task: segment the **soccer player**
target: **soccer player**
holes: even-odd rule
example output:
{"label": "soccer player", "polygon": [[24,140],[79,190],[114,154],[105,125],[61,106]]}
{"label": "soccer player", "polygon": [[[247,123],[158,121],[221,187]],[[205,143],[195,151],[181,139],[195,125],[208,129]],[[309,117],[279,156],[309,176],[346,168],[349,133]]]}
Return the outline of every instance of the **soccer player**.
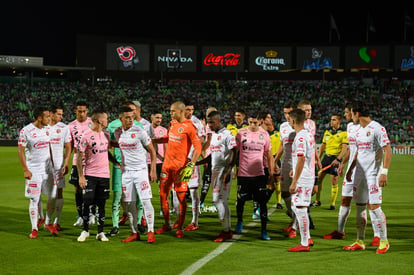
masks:
{"label": "soccer player", "polygon": [[233,135],[234,136],[236,137],[239,129],[245,128],[249,126],[246,122],[245,119],[246,119],[246,115],[245,111],[241,109],[237,109],[234,114],[234,121],[233,125],[232,123],[227,124],[227,129],[231,131]]}
{"label": "soccer player", "polygon": [[[119,225],[123,225],[128,219],[128,213],[125,208],[126,208],[124,202],[121,203],[122,195],[122,172],[117,165],[112,165],[112,189],[113,193],[112,206],[112,223],[113,227],[109,233],[110,236],[116,236],[119,232]],[[120,119],[118,118],[109,123],[107,129],[110,134],[111,141],[115,141],[115,129],[122,126]],[[114,148],[114,157],[118,163],[122,164],[121,152],[119,148]],[[130,108],[134,113],[136,109],[136,105],[131,101],[125,101],[122,105]],[[119,218],[121,204],[123,209],[123,214],[121,220]],[[134,119],[134,124],[135,124],[143,128],[142,124]]]}
{"label": "soccer player", "polygon": [[[158,111],[154,111],[151,115],[151,123],[152,127],[154,130],[154,138],[162,137],[166,135],[167,135],[168,130],[164,127],[161,124],[163,117],[162,113]],[[156,165],[157,179],[161,178],[160,177],[161,170],[163,161],[165,156],[165,153],[167,145],[166,143],[162,144],[157,144],[156,153]],[[150,158],[147,163],[150,164]]]}
{"label": "soccer player", "polygon": [[[157,181],[156,168],[156,153],[150,138],[145,130],[137,125],[133,125],[134,117],[134,111],[130,108],[126,106],[121,108],[119,118],[123,126],[115,129],[115,137],[122,154],[122,183],[123,197],[127,209],[132,232],[129,237],[123,240],[123,242],[128,242],[140,240],[137,221],[137,209],[136,200],[138,195],[142,203],[148,227],[148,237],[147,242],[151,243],[155,242],[154,227],[154,209],[150,199],[152,199],[151,182]],[[150,173],[148,175],[147,156],[147,149],[151,157]]]}
{"label": "soccer player", "polygon": [[[275,158],[279,149],[280,148],[282,144],[280,136],[280,132],[276,130],[275,129],[273,121],[272,120],[272,124],[269,125],[269,132],[273,158]],[[283,209],[283,205],[281,203],[281,198],[282,200],[281,193],[280,171],[279,167],[282,165],[279,159],[277,163],[278,164],[277,169],[275,165],[275,171],[273,171],[275,179],[275,190],[274,190],[276,197],[276,208],[279,209]]]}
{"label": "soccer player", "polygon": [[[382,201],[382,189],[388,184],[388,170],[391,163],[392,151],[386,129],[379,123],[371,119],[367,105],[361,102],[353,103],[351,112],[354,123],[361,125],[356,134],[357,151],[346,176],[347,180],[351,180],[353,168],[356,173],[363,173],[365,180],[359,184],[363,184],[361,197],[367,199],[368,203],[368,207],[372,222],[379,230],[380,240],[380,244],[376,252],[378,254],[383,254],[387,252],[389,248],[389,243],[387,237],[387,227],[385,215],[381,207]],[[351,245],[343,247],[347,250],[365,250],[365,237],[366,217],[364,222],[357,221],[357,241]],[[354,188],[358,189],[360,187],[356,186]]]}
{"label": "soccer player", "polygon": [[292,209],[291,204],[291,195],[289,189],[292,179],[290,173],[292,170],[292,146],[296,133],[294,129],[290,123],[290,112],[297,107],[294,102],[290,101],[284,104],[283,110],[286,121],[280,125],[280,136],[282,144],[279,148],[278,152],[275,157],[275,166],[278,166],[278,161],[282,158],[280,170],[281,170],[281,195],[285,203],[287,210],[287,215],[291,218],[291,222],[289,226],[285,230],[290,238],[296,237],[296,226],[297,226],[295,214]]}
{"label": "soccer player", "polygon": [[[77,172],[78,170],[76,166],[77,164],[77,150],[80,140],[81,136],[84,132],[89,130],[92,125],[92,121],[90,117],[88,117],[88,103],[82,100],[76,101],[76,107],[74,111],[76,116],[76,119],[68,124],[71,134],[72,142],[71,147],[74,153],[72,163],[72,168],[69,183],[73,184],[75,188],[75,198],[76,208],[78,213],[78,217],[73,226],[82,226],[83,222],[82,215],[83,217],[83,212],[82,208],[83,202],[83,197],[82,190],[79,186],[78,174]],[[95,219],[95,215],[91,212],[95,211],[95,207],[92,206],[90,217],[90,223],[94,225]]]}
{"label": "soccer player", "polygon": [[[330,233],[322,237],[325,239],[343,239],[345,236],[345,226],[351,210],[351,204],[353,193],[354,182],[357,182],[365,180],[362,173],[357,173],[357,179],[355,176],[355,168],[352,174],[352,178],[350,182],[344,178],[342,188],[341,205],[339,211],[337,229]],[[347,122],[347,130],[348,146],[347,151],[338,168],[338,173],[341,177],[343,174],[343,169],[350,158],[353,161],[357,148],[356,143],[356,133],[360,126],[361,125],[353,123],[351,111],[352,106],[349,102],[344,109],[344,116]],[[366,213],[366,202],[360,202],[361,197],[359,195],[356,199],[356,216],[359,224],[365,221]],[[379,246],[380,240],[378,230],[371,222],[374,233],[374,238],[370,245],[373,246]],[[356,184],[356,186],[362,186],[362,184]],[[347,169],[351,169],[349,165]],[[359,193],[359,190],[355,191]]]}
{"label": "soccer player", "polygon": [[51,221],[46,219],[45,226],[46,227],[54,226],[57,231],[61,230],[60,219],[64,203],[63,194],[63,189],[65,186],[65,176],[68,172],[68,168],[70,159],[72,138],[71,137],[69,128],[65,123],[61,122],[63,115],[63,107],[55,105],[53,105],[50,110],[51,117],[50,128],[50,135],[51,139],[50,143],[51,147],[53,163],[53,178],[57,186],[57,197],[53,206],[53,201],[48,201],[48,211],[53,211],[48,215],[51,216],[54,210],[56,211],[55,220],[52,226]]}
{"label": "soccer player", "polygon": [[322,143],[319,149],[319,158],[322,159],[322,167],[326,167],[331,166],[326,170],[320,170],[318,177],[318,189],[315,201],[311,206],[316,207],[321,205],[321,200],[320,202],[322,188],[324,179],[326,174],[330,174],[331,188],[331,200],[329,210],[336,210],[335,204],[338,192],[338,166],[340,163],[346,152],[348,144],[347,136],[347,132],[341,129],[341,114],[332,114],[330,122],[330,128],[325,131],[323,136]]}
{"label": "soccer player", "polygon": [[228,204],[228,200],[230,192],[232,179],[232,172],[235,164],[237,151],[235,138],[229,130],[222,125],[219,111],[211,111],[207,116],[207,123],[212,132],[210,146],[209,146],[211,153],[205,158],[197,163],[197,165],[211,162],[211,175],[213,187],[213,202],[215,205],[218,212],[218,216],[222,225],[222,230],[215,240],[215,242],[222,242],[229,239],[232,239],[233,234],[231,230],[231,218],[230,209]]}
{"label": "soccer player", "polygon": [[294,141],[292,145],[292,161],[293,175],[291,184],[289,190],[292,195],[292,209],[295,213],[301,236],[301,241],[299,245],[288,249],[289,252],[305,252],[309,251],[309,247],[314,245],[310,237],[309,226],[309,217],[307,211],[308,206],[309,208],[315,177],[315,144],[314,136],[309,131],[305,130],[304,124],[305,120],[305,112],[300,109],[295,109],[290,112],[290,120],[296,133]]}
{"label": "soccer player", "polygon": [[106,201],[109,197],[110,193],[110,182],[109,159],[120,167],[120,166],[109,151],[110,145],[110,141],[109,132],[103,130],[108,126],[107,115],[103,110],[95,110],[91,116],[93,124],[91,128],[83,133],[78,145],[76,166],[78,172],[79,186],[82,190],[83,198],[83,230],[78,238],[78,242],[84,242],[89,236],[89,212],[90,206],[96,204],[98,212],[98,232],[95,239],[102,241],[109,241],[104,232],[105,210]]}
{"label": "soccer player", "polygon": [[[23,128],[20,132],[18,143],[18,157],[24,173],[25,183],[25,197],[29,198],[29,212],[32,228],[30,238],[34,239],[38,237],[39,205],[41,198],[41,194],[45,193],[52,198],[56,196],[56,186],[48,179],[53,176],[51,173],[52,168],[50,148],[50,129],[48,125],[50,122],[50,111],[45,107],[38,107],[33,110],[34,121]],[[58,231],[53,227],[48,228],[53,235],[58,235]],[[48,212],[46,212],[47,219],[50,221],[51,217],[48,217]]]}
{"label": "soccer player", "polygon": [[[170,113],[172,120],[168,128],[168,135],[160,138],[154,138],[152,143],[168,143],[164,161],[162,167],[160,182],[160,200],[162,207],[164,219],[164,223],[162,227],[155,232],[161,234],[172,230],[171,225],[168,200],[168,195],[173,184],[179,201],[178,225],[176,233],[176,237],[180,238],[184,237],[183,227],[185,220],[186,210],[187,204],[185,195],[187,190],[187,184],[193,173],[195,163],[198,159],[201,153],[201,143],[197,133],[197,130],[191,120],[185,118],[185,104],[181,101],[175,101],[170,108]],[[190,152],[191,146],[195,146],[191,161],[187,159]]]}
{"label": "soccer player", "polygon": [[259,203],[261,224],[261,240],[271,240],[267,233],[267,201],[266,190],[267,184],[272,182],[273,178],[273,172],[269,176],[269,181],[266,180],[264,160],[266,154],[268,163],[269,171],[273,171],[273,159],[271,153],[269,134],[259,126],[258,113],[251,113],[248,118],[249,127],[239,130],[236,137],[237,147],[239,158],[239,165],[237,179],[238,188],[237,193],[237,222],[235,230],[235,234],[241,234],[243,226],[243,215],[245,202],[248,200],[255,200]]}

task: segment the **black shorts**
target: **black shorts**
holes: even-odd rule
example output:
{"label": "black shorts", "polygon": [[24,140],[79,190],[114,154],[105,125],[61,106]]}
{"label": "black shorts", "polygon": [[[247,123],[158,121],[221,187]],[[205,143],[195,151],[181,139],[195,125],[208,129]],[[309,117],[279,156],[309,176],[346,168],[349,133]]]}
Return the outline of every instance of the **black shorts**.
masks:
{"label": "black shorts", "polygon": [[76,166],[72,166],[71,171],[69,182],[69,183],[74,185],[75,186],[79,187],[79,180],[77,168]]}
{"label": "black shorts", "polygon": [[109,198],[110,194],[110,180],[109,178],[105,178],[89,176],[85,176],[87,183],[86,187],[83,191],[83,197],[84,203],[88,204],[92,204],[100,200],[105,200]]}
{"label": "black shorts", "polygon": [[[337,157],[338,156],[332,155],[324,155],[324,156],[321,162],[322,163],[322,167],[325,167],[331,164]],[[336,176],[338,176],[337,169],[338,171],[338,167],[336,166],[331,166],[330,168],[322,172],[325,173],[330,174]]]}
{"label": "black shorts", "polygon": [[253,200],[259,202],[264,201],[266,200],[267,178],[264,174],[263,176],[249,177],[237,177],[237,184],[238,188],[237,193],[238,198],[240,198],[246,201],[249,200]]}

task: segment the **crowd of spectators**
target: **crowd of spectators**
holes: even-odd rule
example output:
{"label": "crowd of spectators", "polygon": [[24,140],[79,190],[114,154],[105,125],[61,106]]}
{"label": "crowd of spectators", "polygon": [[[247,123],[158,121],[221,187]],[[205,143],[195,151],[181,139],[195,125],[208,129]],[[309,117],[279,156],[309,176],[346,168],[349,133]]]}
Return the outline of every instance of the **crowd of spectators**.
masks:
{"label": "crowd of spectators", "polygon": [[[167,126],[170,118],[169,113],[170,104],[174,101],[185,99],[193,102],[196,109],[195,114],[202,119],[208,106],[215,106],[222,114],[225,123],[232,122],[234,112],[239,108],[244,109],[246,113],[256,110],[268,109],[271,113],[277,130],[283,121],[283,104],[289,100],[298,101],[305,98],[312,102],[312,119],[316,121],[317,129],[316,142],[321,142],[324,130],[329,126],[331,115],[335,113],[343,114],[343,110],[346,103],[355,99],[363,100],[372,109],[371,118],[378,121],[387,128],[392,144],[414,145],[414,81],[382,79],[369,81],[346,79],[341,81],[312,80],[254,81],[192,81],[174,80],[166,82],[143,81],[132,83],[112,81],[100,82],[93,86],[80,82],[64,82],[36,81],[31,85],[24,83],[14,83],[10,82],[0,83],[0,139],[14,140],[18,138],[20,129],[32,121],[32,111],[36,105],[49,105],[57,102],[64,106],[64,115],[63,122],[67,123],[75,119],[74,110],[75,104],[78,99],[83,99],[90,102],[90,111],[98,107],[103,107],[108,113],[110,121],[117,118],[118,107],[123,99],[136,100],[141,101],[143,117],[149,119],[151,112],[156,110],[163,113],[163,125]],[[343,120],[343,129],[347,123]]]}

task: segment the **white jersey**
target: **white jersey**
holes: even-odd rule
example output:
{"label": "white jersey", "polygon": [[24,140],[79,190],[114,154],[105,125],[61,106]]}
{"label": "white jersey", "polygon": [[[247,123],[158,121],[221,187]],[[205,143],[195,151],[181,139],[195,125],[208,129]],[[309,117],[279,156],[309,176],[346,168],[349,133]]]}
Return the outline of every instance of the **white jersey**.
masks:
{"label": "white jersey", "polygon": [[[314,139],[312,135],[309,131],[305,130],[300,130],[296,135],[294,141],[292,145],[292,163],[293,167],[296,167],[298,159],[298,156],[305,156],[305,161],[303,169],[298,182],[305,183],[314,183],[315,177],[315,143]],[[293,173],[295,174],[295,169],[293,169]]]}
{"label": "white jersey", "polygon": [[280,129],[280,138],[282,143],[283,149],[283,158],[281,163],[282,169],[290,171],[291,169],[292,171],[292,146],[296,134],[294,129],[292,128],[288,122],[285,122],[281,124]]}
{"label": "white jersey", "polygon": [[136,170],[147,169],[147,152],[144,146],[148,146],[151,142],[151,139],[145,130],[140,127],[136,125],[132,125],[132,127],[127,130],[123,130],[122,127],[117,128],[115,132],[115,137],[118,142],[122,157],[122,162],[124,166],[124,170]]}
{"label": "white jersey", "polygon": [[314,138],[316,134],[316,125],[314,121],[310,119],[306,119],[304,123],[304,125],[305,129],[309,131],[312,135]]}
{"label": "white jersey", "polygon": [[212,132],[212,136],[210,146],[212,167],[225,167],[229,165],[229,152],[237,146],[235,138],[231,132],[224,127],[217,132]]}
{"label": "white jersey", "polygon": [[356,141],[358,149],[357,163],[362,169],[367,177],[372,176],[374,177],[378,175],[380,170],[382,167],[383,152],[382,147],[390,144],[390,142],[386,130],[382,125],[375,121],[371,121],[366,127],[360,127],[356,133]]}
{"label": "white jersey", "polygon": [[354,159],[356,151],[357,151],[356,136],[357,131],[359,130],[360,126],[359,124],[354,124],[353,122],[349,122],[347,126],[347,130],[348,146],[350,153],[349,159],[351,163],[353,159]]}
{"label": "white jersey", "polygon": [[[193,115],[190,119],[195,127],[196,127],[197,131],[198,137],[205,137],[206,135],[205,129],[203,125],[199,119]],[[191,159],[193,155],[194,150],[194,146],[192,145],[190,149],[190,151],[188,155],[188,158]]]}
{"label": "white jersey", "polygon": [[143,126],[145,130],[149,136],[150,138],[154,138],[155,137],[155,133],[152,125],[149,121],[144,118],[140,118],[142,119],[139,121]]}
{"label": "white jersey", "polygon": [[40,129],[36,127],[32,122],[23,128],[20,132],[18,143],[18,145],[25,147],[26,164],[29,170],[33,173],[46,174],[50,172],[51,165],[50,150],[50,129],[48,125]]}
{"label": "white jersey", "polygon": [[63,157],[64,147],[65,143],[71,142],[72,140],[70,132],[68,125],[65,124],[61,122],[59,122],[52,126],[49,125],[50,129],[50,136],[51,140],[50,141],[52,153],[54,168],[58,170],[58,169],[62,169],[64,156]]}

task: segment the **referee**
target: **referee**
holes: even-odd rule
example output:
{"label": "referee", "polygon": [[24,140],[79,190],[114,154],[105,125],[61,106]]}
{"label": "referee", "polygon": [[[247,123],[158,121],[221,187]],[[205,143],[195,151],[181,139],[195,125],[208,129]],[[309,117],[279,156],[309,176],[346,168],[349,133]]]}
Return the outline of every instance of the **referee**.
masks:
{"label": "referee", "polygon": [[319,173],[318,182],[319,182],[318,189],[315,202],[311,204],[311,207],[316,207],[321,205],[321,199],[322,184],[326,174],[330,174],[331,184],[331,200],[329,210],[336,210],[335,203],[338,192],[338,175],[337,170],[340,163],[346,152],[348,143],[346,130],[340,129],[341,123],[341,114],[332,114],[330,124],[331,127],[325,131],[323,136],[322,143],[319,150],[319,158],[323,160],[321,162],[323,168],[331,166],[325,170],[321,170]]}

